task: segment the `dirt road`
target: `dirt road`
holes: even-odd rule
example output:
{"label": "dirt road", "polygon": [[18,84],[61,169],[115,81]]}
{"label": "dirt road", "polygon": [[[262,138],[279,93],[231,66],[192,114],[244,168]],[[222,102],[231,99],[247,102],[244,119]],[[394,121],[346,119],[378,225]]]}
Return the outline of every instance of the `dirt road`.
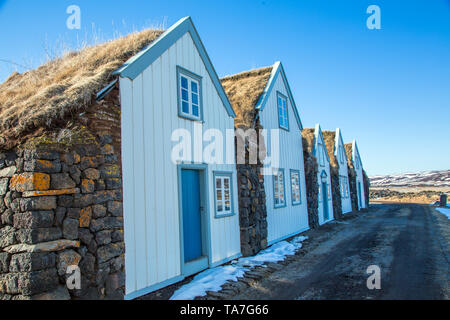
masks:
{"label": "dirt road", "polygon": [[[304,251],[285,267],[242,291],[232,299],[247,299],[251,300],[268,299],[438,299],[450,299],[450,220],[435,211],[431,207],[412,204],[400,204],[396,205],[375,205],[366,213],[350,216],[344,221],[330,223],[317,230],[310,230],[307,235],[311,238],[305,242]],[[367,268],[372,265],[380,266],[381,273],[381,289],[368,290],[366,283],[368,278]]]}

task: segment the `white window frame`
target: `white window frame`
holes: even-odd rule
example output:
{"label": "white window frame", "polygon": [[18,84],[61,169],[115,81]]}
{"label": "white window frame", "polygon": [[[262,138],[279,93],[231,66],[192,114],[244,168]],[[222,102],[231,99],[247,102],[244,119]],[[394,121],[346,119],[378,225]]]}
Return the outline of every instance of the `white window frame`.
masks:
{"label": "white window frame", "polygon": [[[191,72],[179,66],[177,68],[178,106],[178,112],[179,116],[190,120],[199,121],[203,121],[203,115],[202,92],[202,77]],[[183,79],[186,79],[188,83],[186,89],[183,85]],[[194,109],[198,107],[198,115],[194,115]],[[184,111],[184,107],[187,103],[188,108],[188,112]],[[193,89],[195,83],[197,87],[197,93]],[[197,96],[197,105],[194,101],[194,96]],[[187,98],[186,100],[185,93],[187,90]]]}
{"label": "white window frame", "polygon": [[280,128],[289,131],[289,117],[288,112],[289,110],[287,97],[282,94],[279,92],[277,92],[277,105],[279,125]]}
{"label": "white window frame", "polygon": [[[292,204],[293,206],[302,204],[301,196],[301,192],[300,175],[300,170],[292,170],[290,171],[291,185],[291,192]],[[294,175],[297,175],[297,181],[294,180]]]}
{"label": "white window frame", "polygon": [[[274,207],[275,209],[285,207],[287,206],[286,201],[285,179],[285,174],[284,169],[279,168],[279,169],[273,171],[273,191]],[[281,194],[281,190],[283,191]],[[281,197],[282,194],[282,199]]]}
{"label": "white window frame", "polygon": [[[233,172],[221,172],[217,171],[212,175],[214,176],[213,180],[214,184],[214,200],[215,217],[220,218],[227,217],[235,215],[234,207],[233,190]],[[228,188],[225,188],[225,181],[228,181]],[[230,205],[228,210],[226,210],[227,206],[226,205],[228,201]],[[229,200],[225,198],[228,190]],[[217,199],[220,191],[221,199]],[[218,181],[220,181],[220,187],[218,187]]]}

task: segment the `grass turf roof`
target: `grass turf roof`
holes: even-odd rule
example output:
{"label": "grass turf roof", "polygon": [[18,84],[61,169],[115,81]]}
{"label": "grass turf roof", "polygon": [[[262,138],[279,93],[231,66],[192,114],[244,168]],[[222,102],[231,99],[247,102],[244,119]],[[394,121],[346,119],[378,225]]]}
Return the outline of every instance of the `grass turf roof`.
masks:
{"label": "grass turf roof", "polygon": [[326,147],[329,157],[330,161],[330,165],[337,167],[338,165],[337,159],[336,159],[334,151],[335,151],[336,137],[336,132],[334,131],[322,131],[323,138],[325,142]]}
{"label": "grass turf roof", "polygon": [[347,143],[349,144],[345,144],[345,150],[347,155],[348,163],[349,167],[353,168],[353,160],[352,156],[353,148],[352,143]]}
{"label": "grass turf roof", "polygon": [[306,128],[302,130],[303,143],[303,147],[308,153],[312,154],[314,148],[315,140],[315,129],[311,128]]}
{"label": "grass turf roof", "polygon": [[64,127],[64,124],[73,119],[79,114],[85,111],[92,102],[95,94],[107,85],[113,78],[112,73],[130,58],[150,44],[162,34],[164,30],[149,29],[135,33],[101,44],[89,47],[77,52],[71,52],[60,58],[48,62],[38,68],[21,74],[13,73],[4,83],[0,84],[0,149],[10,149],[25,141],[29,136],[36,132]]}
{"label": "grass turf roof", "polygon": [[273,69],[273,66],[252,70],[229,76],[222,78],[221,81],[230,102],[231,103],[236,114],[235,125],[238,128],[251,128],[257,112],[255,107],[264,91]]}

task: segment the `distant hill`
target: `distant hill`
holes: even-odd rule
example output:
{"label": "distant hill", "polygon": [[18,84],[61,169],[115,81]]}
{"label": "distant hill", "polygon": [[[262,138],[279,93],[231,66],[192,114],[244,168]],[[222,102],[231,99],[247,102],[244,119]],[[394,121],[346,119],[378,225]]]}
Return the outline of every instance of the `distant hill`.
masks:
{"label": "distant hill", "polygon": [[443,170],[441,171],[430,171],[415,173],[408,173],[392,175],[376,176],[370,177],[371,185],[373,187],[450,187],[450,170]]}

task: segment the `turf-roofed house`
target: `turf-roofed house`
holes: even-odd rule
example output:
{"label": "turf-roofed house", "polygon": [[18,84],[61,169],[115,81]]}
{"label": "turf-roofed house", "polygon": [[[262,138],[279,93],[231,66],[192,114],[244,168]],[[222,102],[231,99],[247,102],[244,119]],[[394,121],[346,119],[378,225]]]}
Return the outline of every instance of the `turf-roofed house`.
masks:
{"label": "turf-roofed house", "polygon": [[[13,75],[0,85],[0,215],[0,299],[131,299],[178,281],[189,275],[240,256],[240,245],[236,166],[201,157],[203,136],[211,128],[225,136],[225,129],[234,130],[234,112],[190,18],[184,18],[165,32],[158,30],[147,30],[69,54],[26,73]],[[76,280],[77,268],[81,273],[81,288]],[[190,154],[191,147],[201,151]],[[234,142],[229,148],[234,156]],[[73,283],[67,287],[67,276]]]}
{"label": "turf-roofed house", "polygon": [[338,128],[336,131],[322,131],[330,161],[330,168],[332,188],[334,217],[338,219],[344,214],[352,211],[348,174],[347,157],[344,142],[342,136],[341,129]]}
{"label": "turf-roofed house", "polygon": [[348,166],[350,185],[350,190],[352,198],[352,204],[353,210],[358,211],[362,209],[368,208],[369,200],[369,196],[368,198],[370,183],[368,177],[365,171],[364,171],[361,159],[356,140],[351,143],[345,144],[345,148],[348,161]]}
{"label": "turf-roofed house", "polygon": [[[278,61],[273,66],[249,71],[226,77],[222,79],[222,83],[237,114],[235,125],[237,130],[255,129],[260,133],[262,129],[267,130],[265,134],[258,134],[258,153],[263,155],[257,165],[249,166],[252,162],[247,156],[245,166],[238,161],[238,173],[239,177],[242,250],[243,254],[264,248],[266,244],[271,244],[309,229],[308,220],[301,130],[302,124],[282,64]],[[252,148],[251,142],[248,148]]]}
{"label": "turf-roofed house", "polygon": [[[317,211],[310,212],[310,219],[314,225],[314,226],[321,225],[334,219],[333,207],[332,184],[331,177],[330,160],[320,125],[318,123],[315,128],[316,129],[307,128],[302,131],[304,147],[308,155],[304,158],[309,162],[311,160],[317,164],[312,166],[317,169],[313,170],[309,169],[307,178],[317,182],[309,185],[310,189],[308,191],[308,205],[312,208],[317,208]],[[311,177],[311,173],[316,174],[317,178]],[[317,218],[313,215],[318,214]],[[305,165],[311,166],[305,162]]]}

